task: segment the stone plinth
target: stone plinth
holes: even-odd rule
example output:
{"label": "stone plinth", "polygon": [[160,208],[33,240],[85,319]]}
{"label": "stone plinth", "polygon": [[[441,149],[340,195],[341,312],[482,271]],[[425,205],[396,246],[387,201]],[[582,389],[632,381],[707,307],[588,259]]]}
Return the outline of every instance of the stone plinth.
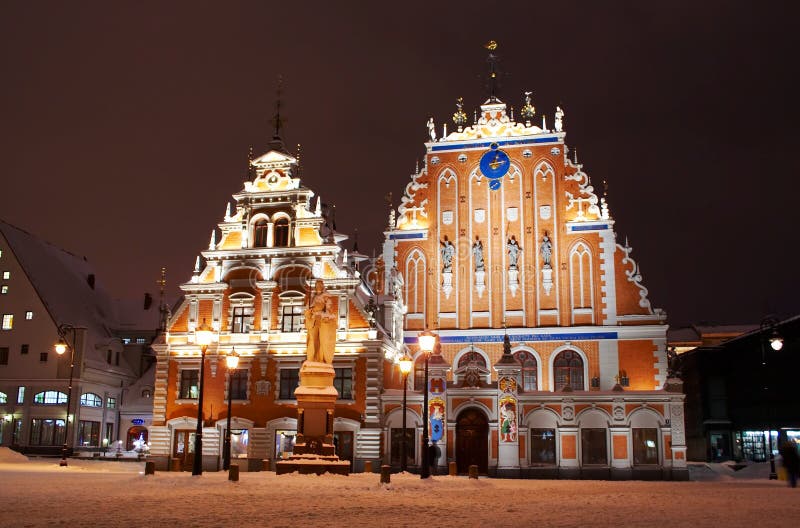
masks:
{"label": "stone plinth", "polygon": [[338,394],[332,383],[336,373],[332,366],[326,363],[305,361],[299,371],[300,385],[295,391],[298,409],[298,433],[293,453],[288,459],[276,462],[276,474],[283,474],[297,471],[302,474],[313,474],[331,473],[348,475],[350,466],[349,461],[342,461],[336,456],[333,441],[333,424],[335,405]]}

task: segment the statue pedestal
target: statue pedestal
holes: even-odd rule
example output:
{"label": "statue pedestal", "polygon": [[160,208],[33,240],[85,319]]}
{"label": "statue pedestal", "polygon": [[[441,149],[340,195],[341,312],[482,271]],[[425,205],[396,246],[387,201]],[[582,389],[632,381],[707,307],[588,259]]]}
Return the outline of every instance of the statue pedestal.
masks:
{"label": "statue pedestal", "polygon": [[298,433],[293,452],[289,458],[276,463],[276,474],[283,474],[297,471],[302,474],[316,474],[331,473],[347,475],[350,469],[350,461],[339,459],[335,452],[333,441],[333,424],[335,404],[338,394],[333,385],[335,374],[333,367],[326,363],[305,361],[299,370],[300,386],[294,391],[298,409]]}

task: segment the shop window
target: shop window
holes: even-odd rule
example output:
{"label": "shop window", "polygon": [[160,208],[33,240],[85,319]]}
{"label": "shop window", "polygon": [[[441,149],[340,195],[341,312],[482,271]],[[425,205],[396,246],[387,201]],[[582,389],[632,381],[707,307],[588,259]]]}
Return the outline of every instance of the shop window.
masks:
{"label": "shop window", "polygon": [[634,465],[655,465],[659,463],[657,445],[658,429],[654,428],[633,428],[633,461]]}
{"label": "shop window", "polygon": [[80,398],[80,405],[88,407],[102,407],[102,399],[99,395],[92,393],[83,393]]}
{"label": "shop window", "polygon": [[349,400],[353,399],[352,394],[352,368],[335,368],[334,386],[339,394],[339,399],[345,400]]}
{"label": "shop window", "polygon": [[99,447],[100,426],[100,422],[80,420],[78,428],[78,445],[86,447]]}
{"label": "shop window", "polygon": [[31,428],[29,442],[31,445],[44,446],[50,446],[63,445],[65,438],[65,419],[41,419],[35,418],[31,420]]}
{"label": "shop window", "polygon": [[607,465],[608,460],[607,455],[607,430],[604,428],[581,428],[581,438],[582,460],[583,465]]}
{"label": "shop window", "polygon": [[247,429],[231,429],[231,458],[247,458],[249,442],[249,433]]}
{"label": "shop window", "polygon": [[534,391],[538,390],[538,367],[536,359],[530,352],[522,350],[515,353],[514,356],[521,366],[522,382],[522,387],[523,391]]}
{"label": "shop window", "polygon": [[268,247],[268,221],[264,219],[257,221],[254,227],[253,232],[253,247]]}
{"label": "shop window", "polygon": [[538,429],[532,428],[530,431],[531,457],[530,456],[531,463],[538,464],[555,464],[556,460],[556,452],[555,429]]}
{"label": "shop window", "polygon": [[415,461],[415,455],[414,428],[406,428],[405,430],[401,428],[391,428],[391,464],[397,466],[401,466],[401,453],[403,440],[405,437],[406,461],[407,465],[413,465]]}
{"label": "shop window", "polygon": [[142,426],[135,426],[128,429],[126,436],[126,450],[130,451],[135,450],[141,452],[148,441],[148,431],[146,427]]}
{"label": "shop window", "polygon": [[179,397],[181,399],[197,399],[199,394],[199,370],[195,369],[185,369],[181,371]]}
{"label": "shop window", "polygon": [[555,391],[560,391],[567,385],[574,390],[584,390],[583,367],[583,361],[581,357],[577,352],[570,350],[564,350],[559,353],[554,360],[553,366],[555,383],[554,386]]}
{"label": "shop window", "polygon": [[236,369],[231,375],[229,372],[230,380],[230,393],[229,398],[233,400],[247,400],[247,391],[248,369]]}
{"label": "shop window", "polygon": [[293,453],[297,432],[294,430],[276,430],[275,435],[275,458],[279,460],[281,459],[288,458]]}
{"label": "shop window", "polygon": [[43,391],[35,394],[33,399],[33,403],[41,405],[56,405],[65,404],[67,400],[67,394],[59,391]]}
{"label": "shop window", "polygon": [[299,383],[299,368],[284,368],[280,370],[280,376],[279,399],[286,400],[294,399],[294,391]]}
{"label": "shop window", "polygon": [[284,217],[277,220],[274,225],[274,247],[287,247],[289,244],[289,219]]}

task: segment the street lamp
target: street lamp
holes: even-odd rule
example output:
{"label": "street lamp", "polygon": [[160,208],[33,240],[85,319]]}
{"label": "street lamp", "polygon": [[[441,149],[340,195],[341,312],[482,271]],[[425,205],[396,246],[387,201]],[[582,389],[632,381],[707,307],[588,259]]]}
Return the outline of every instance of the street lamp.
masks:
{"label": "street lamp", "polygon": [[422,446],[423,444],[422,459],[421,478],[430,478],[429,451],[428,400],[429,366],[429,359],[436,342],[436,335],[426,329],[418,335],[418,341],[419,347],[424,355],[424,376],[423,399],[423,431]]}
{"label": "street lamp", "polygon": [[192,475],[202,475],[202,440],[204,381],[205,377],[204,372],[205,357],[208,346],[212,342],[213,334],[211,328],[207,326],[205,318],[200,327],[195,330],[195,342],[201,346],[201,360],[199,372],[199,383],[198,406],[196,431],[194,443],[194,454]]}
{"label": "street lamp", "polygon": [[228,402],[227,421],[226,428],[223,451],[223,470],[229,470],[230,466],[231,452],[231,424],[232,402],[232,383],[234,374],[239,362],[239,355],[234,348],[226,358],[226,363],[228,370]]}
{"label": "street lamp", "polygon": [[[66,404],[66,412],[65,433],[64,443],[62,447],[62,457],[60,462],[60,466],[68,466],[67,458],[69,453],[69,448],[70,438],[69,434],[70,412],[73,380],[76,339],[76,329],[72,325],[66,324],[61,324],[57,328],[59,339],[55,346],[55,350],[58,355],[63,355],[69,347],[70,353],[70,368],[68,388]],[[71,333],[71,344],[68,344],[66,337],[67,333]]]}
{"label": "street lamp", "polygon": [[401,462],[401,472],[407,471],[407,438],[406,434],[407,420],[406,412],[407,408],[407,378],[413,367],[413,359],[406,353],[398,361],[401,373],[403,374],[403,383],[402,424]]}
{"label": "street lamp", "polygon": [[776,351],[782,350],[783,344],[783,339],[776,328],[779,322],[776,318],[769,316],[762,319],[760,326],[759,338],[762,356],[762,366],[764,378],[764,388],[767,399],[766,403],[767,411],[768,447],[770,467],[769,480],[777,480],[777,475],[775,466],[774,453],[772,447],[772,427],[770,397],[768,390],[768,373],[766,370],[766,354],[765,341],[769,341],[771,348]]}

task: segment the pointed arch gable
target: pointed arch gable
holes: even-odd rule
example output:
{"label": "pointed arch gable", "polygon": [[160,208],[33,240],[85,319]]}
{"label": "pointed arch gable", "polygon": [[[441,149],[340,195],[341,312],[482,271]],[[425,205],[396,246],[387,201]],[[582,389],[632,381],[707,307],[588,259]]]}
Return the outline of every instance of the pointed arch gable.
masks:
{"label": "pointed arch gable", "polygon": [[408,254],[405,260],[404,268],[405,284],[405,303],[408,310],[408,314],[425,319],[426,280],[427,266],[425,255],[420,248],[414,247]]}
{"label": "pointed arch gable", "polygon": [[582,322],[594,323],[594,256],[590,246],[582,240],[578,240],[570,247],[568,261],[570,288],[571,321],[574,325],[577,317],[583,317]]}

